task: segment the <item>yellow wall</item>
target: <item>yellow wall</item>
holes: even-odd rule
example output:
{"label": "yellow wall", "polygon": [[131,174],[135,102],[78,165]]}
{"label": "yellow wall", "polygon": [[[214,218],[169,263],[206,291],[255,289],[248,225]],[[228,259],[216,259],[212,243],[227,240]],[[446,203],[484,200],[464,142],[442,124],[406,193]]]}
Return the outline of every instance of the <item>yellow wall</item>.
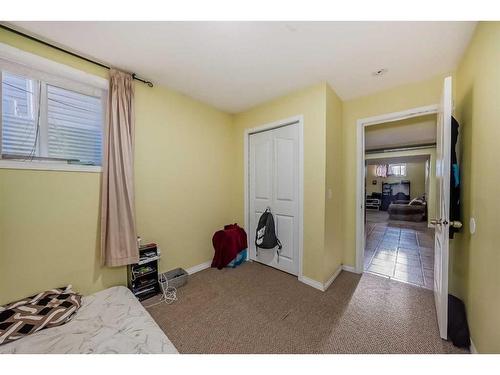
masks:
{"label": "yellow wall", "polygon": [[343,165],[342,162],[342,102],[333,90],[327,84],[326,91],[326,192],[325,215],[325,237],[324,276],[323,282],[327,281],[341,265],[343,253],[343,226],[342,221],[343,217],[342,206],[343,187],[342,180]]}
{"label": "yellow wall", "polygon": [[325,225],[326,149],[326,98],[327,84],[319,84],[260,105],[250,110],[234,116],[234,143],[237,150],[234,157],[236,171],[234,183],[235,189],[233,204],[236,210],[238,221],[244,223],[243,143],[244,130],[298,115],[304,115],[304,238],[303,271],[305,276],[321,282],[325,279],[323,268],[325,243]]}
{"label": "yellow wall", "polygon": [[[500,184],[500,170],[498,164],[498,154],[500,135],[500,22],[482,22],[477,26],[475,34],[457,70],[456,114],[461,126],[461,153],[462,189],[461,193],[463,230],[458,236],[454,249],[455,258],[452,264],[452,281],[461,297],[465,300],[471,335],[477,350],[481,353],[500,353],[500,254],[498,237],[500,218],[500,204],[497,198]],[[476,234],[471,235],[469,231],[469,217],[474,217],[477,224]]]}
{"label": "yellow wall", "polygon": [[356,249],[356,162],[357,149],[356,138],[356,124],[358,119],[399,111],[422,106],[431,105],[439,103],[442,89],[444,75],[426,81],[404,85],[371,95],[343,102],[343,153],[344,173],[343,177],[344,185],[344,209],[344,249],[343,264],[355,267]]}
{"label": "yellow wall", "polygon": [[[213,252],[210,240],[213,232],[224,224],[234,221],[229,203],[232,191],[233,156],[235,152],[232,142],[232,117],[209,106],[167,89],[159,87],[151,89],[138,82],[136,88],[136,206],[138,231],[145,241],[156,241],[164,252],[160,267],[162,271],[179,266],[186,268],[210,260]],[[70,283],[78,290],[86,294],[114,285],[126,283],[126,268],[101,268],[98,257],[98,218],[100,174],[96,173],[31,171],[0,169],[0,304],[45,289]],[[107,71],[0,29],[0,41],[13,46],[100,76],[107,76]]]}
{"label": "yellow wall", "polygon": [[78,290],[87,293],[102,289],[111,285],[125,284],[126,274],[123,268],[100,268],[98,256],[98,241],[99,173],[54,172],[0,169],[1,198],[0,225],[0,250],[1,255],[0,272],[0,304],[24,297],[38,291],[71,284]]}
{"label": "yellow wall", "polygon": [[135,171],[137,230],[145,242],[154,241],[160,245],[162,252],[160,268],[163,272],[178,267],[188,268],[211,260],[214,252],[211,240],[215,231],[234,221],[230,199],[232,195],[233,159],[235,151],[232,144],[232,117],[209,106],[202,104],[177,93],[160,87],[151,89],[144,85],[136,85],[136,140]]}

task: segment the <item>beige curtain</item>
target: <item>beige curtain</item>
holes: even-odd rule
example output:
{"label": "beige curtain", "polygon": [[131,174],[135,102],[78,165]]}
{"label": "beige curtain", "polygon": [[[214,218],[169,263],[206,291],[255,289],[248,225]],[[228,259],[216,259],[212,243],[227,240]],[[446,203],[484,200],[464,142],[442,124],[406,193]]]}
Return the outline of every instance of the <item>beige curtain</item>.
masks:
{"label": "beige curtain", "polygon": [[111,69],[107,109],[105,137],[104,142],[103,169],[101,184],[101,262],[107,266],[120,266],[138,262],[139,257],[136,237],[135,220],[134,190],[133,167],[135,114],[134,109],[134,83],[131,75],[126,73]]}

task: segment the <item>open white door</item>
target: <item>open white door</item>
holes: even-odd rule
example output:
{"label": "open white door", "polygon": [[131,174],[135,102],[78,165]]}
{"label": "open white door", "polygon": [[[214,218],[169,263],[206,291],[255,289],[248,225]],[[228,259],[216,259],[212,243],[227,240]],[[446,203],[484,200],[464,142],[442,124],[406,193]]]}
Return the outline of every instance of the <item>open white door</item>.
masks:
{"label": "open white door", "polygon": [[452,96],[452,77],[447,77],[444,81],[444,85],[437,120],[436,170],[437,198],[436,219],[431,221],[435,226],[434,288],[435,303],[440,334],[441,338],[447,339],[448,309],[448,276],[449,254],[449,234],[450,178],[451,136]]}

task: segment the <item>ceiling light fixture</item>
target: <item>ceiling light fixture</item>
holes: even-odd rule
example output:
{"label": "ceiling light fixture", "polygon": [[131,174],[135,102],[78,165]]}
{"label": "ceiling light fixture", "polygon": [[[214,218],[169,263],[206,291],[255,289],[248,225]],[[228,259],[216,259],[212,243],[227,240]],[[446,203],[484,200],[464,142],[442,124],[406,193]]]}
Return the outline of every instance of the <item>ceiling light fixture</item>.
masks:
{"label": "ceiling light fixture", "polygon": [[372,76],[377,77],[379,77],[387,73],[388,71],[388,69],[387,68],[383,68],[378,70],[377,70],[373,72],[372,71]]}

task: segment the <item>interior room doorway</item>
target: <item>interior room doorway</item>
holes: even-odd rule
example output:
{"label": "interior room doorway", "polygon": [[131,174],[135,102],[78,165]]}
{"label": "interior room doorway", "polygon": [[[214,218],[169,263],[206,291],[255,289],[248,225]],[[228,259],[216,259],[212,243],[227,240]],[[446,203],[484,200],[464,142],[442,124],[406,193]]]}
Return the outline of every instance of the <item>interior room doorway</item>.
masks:
{"label": "interior room doorway", "polygon": [[[447,339],[448,303],[449,236],[450,226],[460,227],[461,223],[456,221],[450,222],[450,178],[452,145],[451,144],[452,114],[452,77],[446,77],[443,82],[441,99],[439,104],[416,108],[369,118],[359,119],[357,123],[357,179],[356,194],[357,198],[356,221],[356,271],[362,273],[364,269],[364,258],[366,238],[365,224],[366,220],[365,209],[366,201],[365,178],[366,174],[365,161],[365,131],[367,127],[387,123],[393,124],[421,116],[436,115],[436,136],[435,187],[436,194],[435,217],[428,221],[435,226],[434,241],[434,247],[433,292],[439,329],[441,338]],[[401,246],[398,239],[398,251]]]}
{"label": "interior room doorway", "polygon": [[[434,258],[434,229],[428,227],[429,212],[433,212],[435,199],[430,199],[430,173],[428,173],[431,158],[435,153],[435,145],[429,144],[423,147],[411,147],[404,150],[398,149],[381,154],[380,152],[367,153],[365,157],[365,189],[366,193],[365,208],[365,230],[364,271],[433,290]],[[376,127],[369,130],[374,132]],[[390,156],[396,154],[402,156]]]}

